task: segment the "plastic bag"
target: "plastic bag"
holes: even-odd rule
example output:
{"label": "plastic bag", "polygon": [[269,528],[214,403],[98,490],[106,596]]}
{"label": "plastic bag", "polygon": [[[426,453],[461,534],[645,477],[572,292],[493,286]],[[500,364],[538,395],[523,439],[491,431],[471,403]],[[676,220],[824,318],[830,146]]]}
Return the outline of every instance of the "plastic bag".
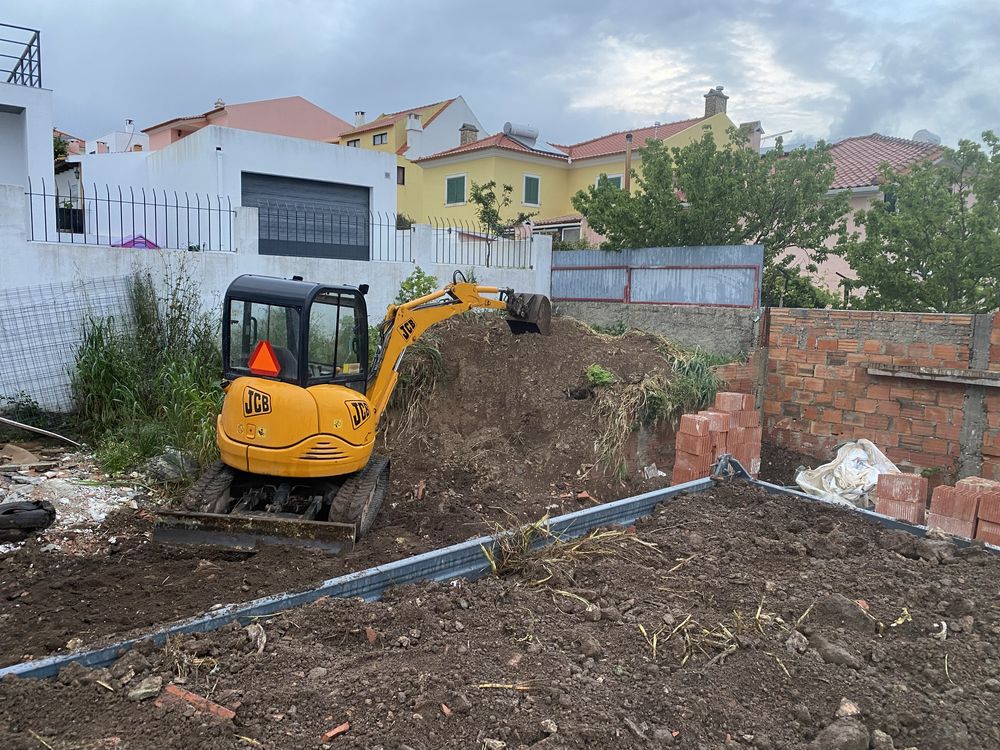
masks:
{"label": "plastic bag", "polygon": [[807,494],[832,502],[868,509],[873,508],[874,502],[870,495],[880,474],[900,474],[900,470],[870,441],[863,439],[858,441],[846,443],[840,447],[834,460],[817,468],[801,470],[796,477],[796,483]]}

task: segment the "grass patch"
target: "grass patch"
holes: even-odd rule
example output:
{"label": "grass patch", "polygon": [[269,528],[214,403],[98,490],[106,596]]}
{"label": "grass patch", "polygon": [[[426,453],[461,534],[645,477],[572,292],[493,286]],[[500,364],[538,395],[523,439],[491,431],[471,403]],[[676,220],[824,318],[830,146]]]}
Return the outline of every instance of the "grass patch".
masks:
{"label": "grass patch", "polygon": [[595,388],[597,387],[613,385],[616,381],[614,374],[610,371],[602,366],[597,364],[591,364],[585,371],[586,378],[590,386]]}
{"label": "grass patch", "polygon": [[128,317],[124,320],[106,319],[89,322],[71,381],[80,428],[94,440],[98,461],[107,472],[115,473],[131,469],[170,446],[188,453],[204,465],[216,458],[215,421],[224,397],[220,387],[221,358],[217,323],[202,311],[196,284],[180,272],[167,280],[167,292],[159,296],[148,274],[133,277]]}

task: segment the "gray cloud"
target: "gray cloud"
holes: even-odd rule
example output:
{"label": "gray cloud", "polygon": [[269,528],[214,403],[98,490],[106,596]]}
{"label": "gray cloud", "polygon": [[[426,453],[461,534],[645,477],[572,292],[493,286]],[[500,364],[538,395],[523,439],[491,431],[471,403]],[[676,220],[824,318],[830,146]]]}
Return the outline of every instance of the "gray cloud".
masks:
{"label": "gray cloud", "polygon": [[45,85],[54,89],[57,126],[90,139],[118,127],[131,116],[141,128],[170,117],[207,111],[217,96],[232,102],[299,94],[349,120],[356,108],[376,114],[463,94],[487,127],[495,131],[508,119],[531,122],[551,141],[572,142],[613,130],[698,115],[708,86],[725,83],[733,120],[761,119],[769,132],[793,128],[792,141],[842,137],[875,131],[908,137],[921,126],[940,133],[948,144],[1000,125],[1000,99],[990,90],[1000,75],[995,49],[1000,33],[1000,5],[990,0],[919,2],[877,8],[862,0],[819,2],[724,0],[717,2],[526,2],[477,5],[439,0],[377,4],[303,0],[281,3],[181,0],[159,9],[121,0],[95,1],[79,12],[31,0],[8,0],[0,20],[42,29]]}

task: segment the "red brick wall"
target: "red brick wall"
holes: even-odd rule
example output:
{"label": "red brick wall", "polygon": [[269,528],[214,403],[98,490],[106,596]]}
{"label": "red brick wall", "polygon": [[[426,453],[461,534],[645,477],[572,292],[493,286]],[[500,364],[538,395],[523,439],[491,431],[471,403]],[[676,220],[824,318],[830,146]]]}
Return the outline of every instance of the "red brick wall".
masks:
{"label": "red brick wall", "polygon": [[[820,457],[828,456],[837,443],[866,437],[882,449],[895,462],[922,468],[938,467],[952,473],[957,467],[965,391],[964,385],[869,375],[865,369],[876,364],[916,365],[965,369],[970,367],[973,321],[970,315],[953,315],[793,309],[770,309],[769,350],[763,403],[765,439],[784,447]],[[987,388],[987,407],[991,430],[984,438],[984,451],[995,444],[998,459],[990,461],[989,472],[1000,472],[1000,395]],[[1000,323],[994,317],[992,365],[1000,370]]]}
{"label": "red brick wall", "polygon": [[[985,405],[987,425],[983,435],[983,467],[982,476],[996,480],[1000,480],[1000,389],[990,388],[986,390]],[[989,370],[1000,371],[1000,312],[994,313],[993,320],[989,364]]]}

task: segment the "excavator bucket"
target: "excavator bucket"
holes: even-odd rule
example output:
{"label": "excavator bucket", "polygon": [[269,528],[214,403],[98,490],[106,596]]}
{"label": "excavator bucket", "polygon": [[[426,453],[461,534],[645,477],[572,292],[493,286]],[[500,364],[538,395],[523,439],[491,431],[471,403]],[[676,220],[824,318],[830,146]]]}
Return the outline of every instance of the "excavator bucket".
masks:
{"label": "excavator bucket", "polygon": [[547,336],[551,334],[551,305],[547,296],[540,294],[514,293],[507,297],[507,322],[513,334],[536,333]]}
{"label": "excavator bucket", "polygon": [[322,550],[335,554],[344,554],[353,550],[357,528],[352,524],[313,521],[282,517],[264,513],[247,515],[173,511],[162,510],[157,513],[153,533],[153,541],[164,543],[202,545],[244,550],[251,550],[262,545],[290,545]]}

